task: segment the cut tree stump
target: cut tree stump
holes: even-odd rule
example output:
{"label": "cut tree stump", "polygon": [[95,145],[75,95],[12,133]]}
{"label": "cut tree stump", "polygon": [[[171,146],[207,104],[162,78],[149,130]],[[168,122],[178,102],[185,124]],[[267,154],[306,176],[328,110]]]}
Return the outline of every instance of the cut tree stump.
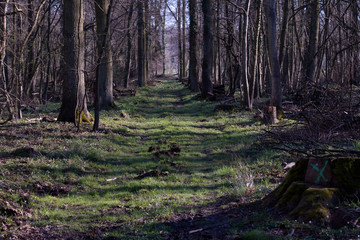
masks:
{"label": "cut tree stump", "polygon": [[[353,197],[355,199],[359,197],[360,189],[360,158],[344,157],[340,158],[330,158],[326,159],[322,158],[302,159],[298,161],[294,167],[290,169],[282,184],[264,199],[264,204],[269,207],[275,207],[278,211],[284,213],[293,218],[304,221],[309,221],[327,223],[332,227],[338,228],[350,223],[352,221],[338,221],[334,223],[335,216],[340,213],[336,210],[341,200]],[[350,212],[347,216],[351,216]]]}

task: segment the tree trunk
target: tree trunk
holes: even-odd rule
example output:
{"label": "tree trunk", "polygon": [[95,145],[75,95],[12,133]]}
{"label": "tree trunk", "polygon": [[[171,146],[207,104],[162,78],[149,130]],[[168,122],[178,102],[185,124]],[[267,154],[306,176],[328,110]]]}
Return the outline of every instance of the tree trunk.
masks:
{"label": "tree trunk", "polygon": [[312,83],[316,80],[314,79],[315,73],[315,69],[316,57],[319,35],[320,13],[320,1],[318,0],[312,0],[309,4],[309,14],[308,31],[309,39],[306,51],[304,58],[303,71],[303,76],[305,81],[309,83]]}
{"label": "tree trunk", "polygon": [[62,102],[59,116],[58,117],[58,121],[67,122],[71,122],[78,124],[83,120],[89,122],[91,117],[87,109],[87,104],[85,91],[84,70],[84,38],[83,25],[84,21],[83,14],[83,0],[64,0],[63,13],[63,19],[64,23],[63,32],[64,41],[63,50],[63,64],[62,68],[63,80],[63,89]]}
{"label": "tree trunk", "polygon": [[279,64],[281,65],[283,61],[285,49],[285,43],[288,26],[289,5],[289,0],[285,0],[283,4],[283,15],[281,31],[280,36],[280,47],[279,52],[280,50],[279,57]]}
{"label": "tree trunk", "polygon": [[277,47],[276,24],[276,11],[275,4],[276,0],[265,0],[264,3],[265,3],[266,25],[267,31],[268,49],[270,67],[271,81],[271,106],[281,107],[282,103],[281,79],[280,68],[278,57]]}
{"label": "tree trunk", "polygon": [[[105,107],[114,107],[113,90],[113,67],[112,56],[111,41],[108,37],[105,42],[105,46],[102,45],[105,37],[110,35],[110,28],[108,25],[107,18],[109,5],[107,0],[95,0],[96,23],[97,29],[97,48],[98,56],[101,60],[100,63],[98,76],[99,86],[99,103],[101,108]],[[102,56],[100,56],[100,52],[102,52]]]}
{"label": "tree trunk", "polygon": [[[258,10],[256,24],[255,40],[254,53],[254,59],[252,75],[253,80],[251,86],[251,99],[255,99],[255,89],[257,84],[257,78],[259,54],[259,50],[260,34],[261,26],[262,12],[262,8],[263,0],[260,0],[257,6]],[[259,97],[259,94],[257,94],[258,96],[256,97]]]}
{"label": "tree trunk", "polygon": [[217,83],[221,85],[222,83],[222,79],[221,72],[222,74],[221,67],[222,69],[221,62],[221,37],[222,39],[221,32],[221,25],[220,20],[222,16],[221,15],[221,4],[220,0],[217,0],[217,17],[216,22],[217,46],[216,53],[217,75]]}
{"label": "tree trunk", "polygon": [[178,72],[179,80],[181,81],[184,76],[183,75],[183,65],[182,42],[182,38],[181,19],[181,0],[177,0],[177,19],[178,43]]}
{"label": "tree trunk", "polygon": [[151,61],[152,57],[151,38],[150,40],[151,34],[150,36],[151,30],[151,19],[149,11],[149,0],[143,0],[144,2],[145,9],[144,10],[144,14],[145,18],[144,22],[145,40],[145,72],[146,78],[147,80],[151,78],[150,71],[151,73]]}
{"label": "tree trunk", "polygon": [[234,24],[231,18],[232,15],[230,15],[229,3],[227,1],[225,4],[226,25],[227,34],[226,53],[227,70],[227,74],[230,85],[230,93],[232,96],[235,92],[235,83],[233,65],[233,58],[232,54],[234,38]]}
{"label": "tree trunk", "polygon": [[49,83],[51,79],[51,73],[50,73],[52,58],[51,48],[50,44],[51,38],[51,11],[52,3],[50,0],[48,4],[47,24],[47,38],[46,43],[48,59],[46,73],[46,80],[42,96],[40,94],[39,98],[40,98],[42,103],[45,104],[46,104],[48,97],[47,98],[48,93],[48,89]]}
{"label": "tree trunk", "polygon": [[214,0],[202,0],[202,9],[204,17],[203,28],[203,52],[202,75],[202,98],[206,98],[213,95],[213,86],[212,82],[213,78],[213,48],[214,47],[213,40],[213,15],[214,17],[212,6]]}
{"label": "tree trunk", "polygon": [[131,21],[133,13],[133,2],[131,2],[130,5],[130,7],[128,11],[127,26],[127,34],[126,32],[127,40],[127,51],[125,67],[124,81],[123,86],[124,88],[128,88],[130,77],[131,55],[132,47],[131,30],[130,32],[131,25]]}
{"label": "tree trunk", "polygon": [[6,80],[4,63],[6,52],[7,32],[6,15],[6,11],[8,3],[8,0],[0,0],[0,77],[2,84],[0,87],[0,94],[5,96],[6,102],[8,106],[9,114],[8,120],[13,120],[15,117],[14,109],[12,101],[10,95],[7,91],[7,87]]}
{"label": "tree trunk", "polygon": [[142,87],[146,85],[146,48],[145,17],[145,8],[144,4],[142,0],[138,0],[137,6],[138,10],[138,86]]}
{"label": "tree trunk", "polygon": [[182,12],[181,16],[182,22],[182,61],[183,65],[182,70],[182,76],[185,77],[187,76],[186,71],[186,62],[187,64],[186,57],[186,0],[182,0]]}
{"label": "tree trunk", "polygon": [[249,22],[249,18],[251,1],[247,0],[246,3],[245,21],[244,30],[243,42],[242,63],[242,69],[243,67],[242,74],[242,79],[244,84],[245,102],[249,109],[252,110],[253,106],[253,100],[250,91],[251,91],[251,87],[249,82],[248,69],[248,38]]}
{"label": "tree trunk", "polygon": [[[352,56],[353,60],[353,66],[352,80],[351,84],[354,84],[359,85],[360,81],[359,66],[360,59],[359,58],[359,44],[356,44],[353,49],[352,52],[353,52]],[[358,39],[359,37],[359,20],[358,22],[359,16],[359,10],[358,1],[356,1],[354,0],[352,4],[351,10],[352,12],[352,21],[354,30],[353,31],[353,37],[354,39]]]}
{"label": "tree trunk", "polygon": [[190,60],[189,67],[189,75],[190,89],[193,91],[198,91],[199,89],[198,87],[199,73],[197,53],[198,47],[197,43],[198,39],[197,8],[197,1],[195,0],[189,0],[189,13],[190,17],[189,36],[189,62]]}
{"label": "tree trunk", "polygon": [[[33,77],[35,73],[35,67],[34,60],[35,62],[34,53],[34,46],[35,38],[34,34],[31,34],[29,39],[27,43],[27,48],[26,50],[27,56],[25,64],[26,79],[24,84],[25,90],[28,94],[30,98],[33,98],[34,88],[34,81]],[[27,4],[28,6],[28,12],[27,16],[28,22],[28,33],[31,33],[31,30],[34,24],[34,12],[33,7],[34,3],[32,0],[28,0]]]}
{"label": "tree trunk", "polygon": [[165,32],[165,28],[166,14],[167,4],[168,0],[165,0],[164,5],[163,11],[162,24],[162,66],[163,64],[162,74],[165,75],[166,71],[166,45]]}

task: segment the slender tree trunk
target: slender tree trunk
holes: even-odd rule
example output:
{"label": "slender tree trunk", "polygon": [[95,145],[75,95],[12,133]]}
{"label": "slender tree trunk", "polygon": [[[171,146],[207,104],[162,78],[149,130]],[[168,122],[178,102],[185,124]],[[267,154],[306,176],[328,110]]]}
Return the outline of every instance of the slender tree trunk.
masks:
{"label": "slender tree trunk", "polygon": [[39,96],[40,100],[41,98],[44,105],[47,101],[47,99],[49,83],[51,80],[51,72],[50,74],[52,58],[51,47],[51,43],[50,45],[51,39],[51,13],[52,3],[53,2],[49,1],[48,6],[47,25],[47,39],[46,44],[47,50],[48,60],[46,68],[46,80],[42,96]]}
{"label": "slender tree trunk", "polygon": [[320,0],[311,0],[309,4],[309,16],[308,31],[309,39],[306,51],[305,56],[303,67],[303,76],[305,81],[306,79],[306,82],[312,83],[316,80],[314,79],[315,75],[315,68],[317,48],[319,39],[319,35],[320,13]]}
{"label": "slender tree trunk", "polygon": [[205,98],[209,96],[213,95],[213,83],[212,85],[213,77],[213,51],[214,47],[213,32],[213,28],[214,24],[213,23],[214,15],[212,7],[213,3],[213,0],[202,0],[202,9],[204,17],[203,30],[203,52],[202,75],[202,97]]}
{"label": "slender tree trunk", "polygon": [[144,4],[142,0],[138,0],[137,4],[138,12],[138,64],[138,85],[141,87],[146,85],[146,48],[145,17],[145,8]]}
{"label": "slender tree trunk", "polygon": [[[109,5],[108,0],[95,0],[95,5],[97,37],[97,48],[98,58],[101,58],[99,69],[99,73],[98,77],[100,89],[99,90],[99,101],[100,107],[114,107],[113,90],[113,63],[112,56],[111,41],[109,37],[108,38],[105,36],[110,36],[110,28],[107,21]],[[105,46],[103,46],[104,39],[106,39]],[[100,56],[100,52],[102,52],[102,56]]]}
{"label": "slender tree trunk", "polygon": [[[98,44],[97,42],[98,50],[98,57],[96,67],[96,80],[95,85],[96,87],[94,92],[95,94],[95,119],[93,127],[93,131],[98,131],[99,127],[100,119],[100,109],[104,104],[104,100],[107,93],[104,94],[104,83],[106,88],[109,80],[102,78],[105,70],[107,75],[111,71],[111,75],[106,76],[107,78],[111,77],[111,91],[112,89],[112,55],[110,41],[110,23],[111,9],[113,4],[113,0],[110,0],[109,6],[106,0],[98,0],[104,2],[94,2],[102,9],[98,9],[104,13],[97,13],[97,24]],[[111,65],[109,68],[109,62],[104,62],[111,60]],[[113,107],[114,103],[112,99],[112,105],[105,105]],[[101,26],[101,33],[99,30],[99,26]],[[104,67],[103,63],[107,64]],[[111,99],[112,97],[112,91],[111,93]]]}
{"label": "slender tree trunk", "polygon": [[[355,45],[352,52],[353,52],[352,56],[354,60],[353,65],[354,67],[352,75],[352,82],[350,83],[358,85],[360,82],[359,64],[360,62],[359,55],[360,49],[358,44],[356,45]],[[359,10],[358,1],[354,0],[353,1],[351,9],[352,13],[353,33],[353,37],[354,39],[358,39],[359,37]]]}
{"label": "slender tree trunk", "polygon": [[284,56],[285,49],[285,45],[286,37],[288,26],[289,5],[289,0],[284,0],[283,5],[283,15],[281,31],[280,36],[280,47],[279,52],[280,50],[279,57],[279,61],[280,65],[282,64]]}
{"label": "slender tree trunk", "polygon": [[132,44],[131,33],[130,29],[131,27],[131,23],[133,12],[133,2],[131,2],[130,5],[128,12],[127,25],[127,34],[126,32],[127,40],[127,51],[125,67],[124,81],[123,86],[124,88],[128,88],[130,77],[131,58]]}
{"label": "slender tree trunk", "polygon": [[15,117],[14,109],[12,101],[7,89],[5,71],[4,62],[6,54],[7,31],[6,15],[6,11],[8,3],[8,0],[0,0],[0,77],[1,81],[0,92],[1,95],[5,95],[6,101],[8,106],[7,107],[9,111],[9,116],[8,121],[13,120]]}
{"label": "slender tree trunk", "polygon": [[183,70],[182,75],[184,77],[186,77],[186,62],[187,64],[186,57],[186,0],[182,0],[182,36],[182,61],[183,63],[182,72]]}
{"label": "slender tree trunk", "polygon": [[197,15],[197,1],[195,0],[189,0],[189,13],[190,17],[189,36],[189,62],[190,60],[189,67],[189,77],[190,89],[193,91],[197,91],[199,90],[198,85],[199,75],[198,60],[197,56],[198,56],[197,52],[198,48],[198,29],[197,20],[198,22]]}
{"label": "slender tree trunk", "polygon": [[145,72],[146,78],[147,80],[151,78],[151,74],[150,76],[151,70],[151,61],[152,57],[151,38],[150,40],[151,34],[150,36],[151,30],[151,19],[149,11],[149,0],[143,0],[144,2],[145,9],[144,10],[144,16],[145,20],[144,20],[145,40],[145,63],[144,63],[146,67],[145,68]]}
{"label": "slender tree trunk", "polygon": [[267,32],[268,48],[270,68],[271,80],[271,106],[278,107],[282,107],[282,100],[281,81],[280,66],[278,58],[277,46],[276,25],[276,10],[275,6],[276,0],[264,0],[265,5],[266,23]]}
{"label": "slender tree trunk", "polygon": [[166,71],[166,47],[165,30],[166,14],[167,4],[168,0],[165,0],[164,3],[163,13],[162,22],[162,64],[163,68],[162,70],[162,74],[165,75]]}
{"label": "slender tree trunk", "polygon": [[254,50],[255,48],[254,57],[254,61],[252,75],[253,80],[251,86],[251,99],[254,99],[255,97],[255,91],[257,80],[258,65],[259,53],[260,32],[261,28],[262,10],[262,8],[263,0],[260,0],[257,6],[258,10],[256,22],[255,42]]}
{"label": "slender tree trunk", "polygon": [[233,65],[233,58],[232,53],[234,37],[234,24],[231,18],[232,15],[230,15],[229,3],[225,1],[225,6],[226,26],[227,34],[226,53],[227,69],[227,73],[230,84],[230,93],[232,96],[235,92],[235,83]]}
{"label": "slender tree trunk", "polygon": [[181,81],[184,76],[183,75],[183,63],[182,44],[182,38],[181,19],[181,0],[177,0],[177,19],[178,43],[178,72],[179,80]]}
{"label": "slender tree trunk", "polygon": [[251,111],[253,107],[253,100],[251,97],[251,87],[249,82],[248,69],[248,42],[249,18],[251,1],[247,0],[246,3],[245,21],[244,30],[243,43],[242,64],[242,69],[243,67],[242,73],[242,77],[245,89],[244,88],[245,97],[244,95],[246,104]]}
{"label": "slender tree trunk", "polygon": [[[33,91],[34,89],[33,84],[34,86],[33,79],[33,75],[35,74],[34,57],[34,46],[35,38],[33,34],[31,34],[31,35],[28,42],[27,43],[27,61],[23,64],[25,64],[26,77],[24,86],[26,91],[29,95],[29,97],[33,98]],[[27,17],[28,21],[28,33],[30,33],[32,28],[34,24],[34,12],[33,7],[34,3],[32,0],[28,0],[28,13]]]}
{"label": "slender tree trunk", "polygon": [[221,5],[220,0],[217,0],[216,5],[216,30],[216,48],[214,48],[214,82],[217,84],[221,84],[221,41],[220,43],[221,37],[221,28],[220,24],[221,14]]}

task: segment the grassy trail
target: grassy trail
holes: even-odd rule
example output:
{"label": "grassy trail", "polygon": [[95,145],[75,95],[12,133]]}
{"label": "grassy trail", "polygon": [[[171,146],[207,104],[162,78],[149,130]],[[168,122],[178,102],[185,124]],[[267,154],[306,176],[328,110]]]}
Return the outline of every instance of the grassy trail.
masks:
{"label": "grassy trail", "polygon": [[[3,231],[0,236],[41,237],[48,239],[62,239],[67,236],[78,239],[165,239],[177,232],[176,227],[168,223],[195,216],[207,206],[215,206],[221,209],[228,209],[233,201],[223,199],[239,199],[246,189],[246,174],[252,173],[255,192],[248,196],[247,200],[259,198],[276,185],[265,174],[280,168],[279,157],[275,152],[263,148],[257,144],[258,135],[262,127],[251,120],[250,114],[241,112],[226,113],[222,112],[214,113],[214,104],[196,99],[194,95],[179,83],[172,80],[164,80],[156,86],[139,89],[137,96],[123,98],[117,102],[117,109],[102,112],[101,119],[103,132],[97,133],[90,132],[90,127],[83,126],[79,133],[71,124],[50,123],[37,121],[20,122],[0,127],[2,173],[0,179],[3,198],[11,201],[24,212],[19,218],[19,225],[12,215],[3,219],[12,231]],[[39,110],[40,114],[56,116],[59,105],[50,105]],[[33,147],[36,153],[14,154],[14,150],[23,147]],[[175,146],[180,152],[179,157],[171,152],[170,148]],[[152,172],[159,176],[147,177],[142,174]],[[157,151],[148,152],[150,146],[156,147]],[[27,195],[28,201],[22,200]],[[27,117],[32,117],[30,112]]]}

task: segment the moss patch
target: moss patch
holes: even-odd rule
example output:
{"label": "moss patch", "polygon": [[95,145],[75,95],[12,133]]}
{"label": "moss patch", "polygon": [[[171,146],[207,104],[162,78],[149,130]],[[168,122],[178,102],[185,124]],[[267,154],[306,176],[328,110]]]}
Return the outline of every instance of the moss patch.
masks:
{"label": "moss patch", "polygon": [[303,194],[300,202],[296,208],[290,213],[290,216],[300,218],[305,221],[316,220],[322,220],[329,221],[330,213],[327,207],[332,204],[336,198],[336,194],[339,190],[335,188],[308,188]]}
{"label": "moss patch", "polygon": [[304,181],[305,175],[307,168],[308,164],[308,160],[306,159],[302,159],[298,161],[297,161],[296,165],[289,171],[283,182],[278,188],[275,193],[276,199],[278,199],[286,192],[290,185],[294,182],[300,181]]}
{"label": "moss patch", "polygon": [[301,199],[301,197],[305,190],[308,189],[308,185],[302,182],[293,182],[286,191],[281,197],[278,202],[277,201],[276,207],[282,209],[291,210],[295,208],[297,206]]}
{"label": "moss patch", "polygon": [[358,189],[360,188],[360,159],[358,158],[339,158],[332,161],[333,169],[332,167],[332,172],[334,176],[335,180],[339,186],[343,188],[348,192],[353,192]]}

